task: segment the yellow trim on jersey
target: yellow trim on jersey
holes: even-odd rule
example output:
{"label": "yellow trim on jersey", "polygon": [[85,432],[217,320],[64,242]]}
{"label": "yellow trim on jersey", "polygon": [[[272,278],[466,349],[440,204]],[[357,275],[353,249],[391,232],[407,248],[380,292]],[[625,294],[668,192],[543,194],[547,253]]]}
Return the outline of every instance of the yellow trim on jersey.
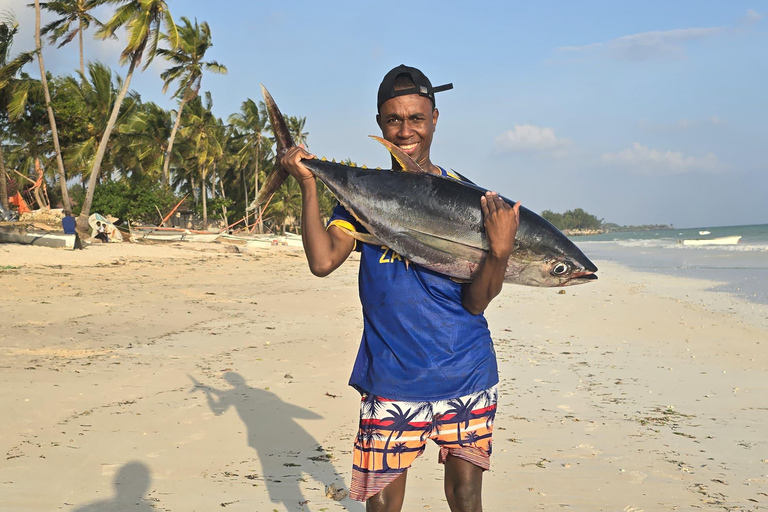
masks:
{"label": "yellow trim on jersey", "polygon": [[[357,231],[353,224],[345,220],[341,219],[336,219],[331,221],[326,229],[326,230],[332,226],[336,225],[340,227],[340,228],[344,228],[348,230],[353,232],[357,232]],[[354,243],[353,250],[356,250],[356,246],[358,242],[357,239],[354,239]]]}

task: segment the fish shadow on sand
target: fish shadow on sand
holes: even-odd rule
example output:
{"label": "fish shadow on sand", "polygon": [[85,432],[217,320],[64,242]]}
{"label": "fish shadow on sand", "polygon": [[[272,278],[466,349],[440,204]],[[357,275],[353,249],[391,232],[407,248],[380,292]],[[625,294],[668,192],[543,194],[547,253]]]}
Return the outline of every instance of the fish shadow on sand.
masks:
{"label": "fish shadow on sand", "polygon": [[144,512],[152,512],[156,511],[149,500],[143,496],[149,491],[151,480],[149,468],[145,464],[134,461],[124,465],[115,476],[113,483],[115,490],[115,498],[97,501],[74,509],[73,512],[117,512],[121,511]]}
{"label": "fish shadow on sand", "polygon": [[[295,419],[323,419],[318,414],[283,401],[275,394],[269,391],[248,386],[244,378],[236,372],[226,372],[223,377],[233,388],[222,390],[202,385],[193,379],[195,390],[204,391],[209,408],[214,414],[221,415],[231,407],[235,409],[247,428],[247,441],[249,446],[255,450],[262,469],[262,474],[247,477],[264,481],[272,503],[282,503],[288,511],[304,509],[298,505],[307,502],[299,485],[306,475],[322,486],[318,493],[330,504],[331,500],[325,497],[325,489],[330,485],[343,486],[343,479],[331,462],[331,456]],[[347,498],[342,501],[348,510],[363,512],[363,505]],[[309,506],[315,508],[320,504],[316,501]]]}

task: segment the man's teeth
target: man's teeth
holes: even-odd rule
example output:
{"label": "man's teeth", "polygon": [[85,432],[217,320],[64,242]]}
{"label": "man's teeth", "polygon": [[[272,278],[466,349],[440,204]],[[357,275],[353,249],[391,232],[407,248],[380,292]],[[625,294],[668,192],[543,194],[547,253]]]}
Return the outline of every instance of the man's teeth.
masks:
{"label": "man's teeth", "polygon": [[414,148],[417,146],[417,142],[413,144],[405,145],[401,145],[400,148],[404,150],[409,150]]}

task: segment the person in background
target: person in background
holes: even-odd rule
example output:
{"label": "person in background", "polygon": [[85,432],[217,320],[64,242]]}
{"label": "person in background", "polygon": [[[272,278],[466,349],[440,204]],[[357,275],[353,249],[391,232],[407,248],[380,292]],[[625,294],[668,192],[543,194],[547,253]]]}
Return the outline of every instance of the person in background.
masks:
{"label": "person in background", "polygon": [[66,210],[63,212],[64,216],[62,219],[62,227],[65,234],[76,234],[76,219],[72,216],[70,211]]}

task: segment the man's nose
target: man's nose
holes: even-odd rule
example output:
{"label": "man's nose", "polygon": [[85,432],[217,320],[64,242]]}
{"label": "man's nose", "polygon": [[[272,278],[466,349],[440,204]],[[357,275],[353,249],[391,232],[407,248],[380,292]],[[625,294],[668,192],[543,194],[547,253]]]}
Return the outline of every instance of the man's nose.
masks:
{"label": "man's nose", "polygon": [[398,135],[400,138],[407,139],[414,133],[412,128],[411,123],[406,120],[400,125],[400,129],[398,131]]}

